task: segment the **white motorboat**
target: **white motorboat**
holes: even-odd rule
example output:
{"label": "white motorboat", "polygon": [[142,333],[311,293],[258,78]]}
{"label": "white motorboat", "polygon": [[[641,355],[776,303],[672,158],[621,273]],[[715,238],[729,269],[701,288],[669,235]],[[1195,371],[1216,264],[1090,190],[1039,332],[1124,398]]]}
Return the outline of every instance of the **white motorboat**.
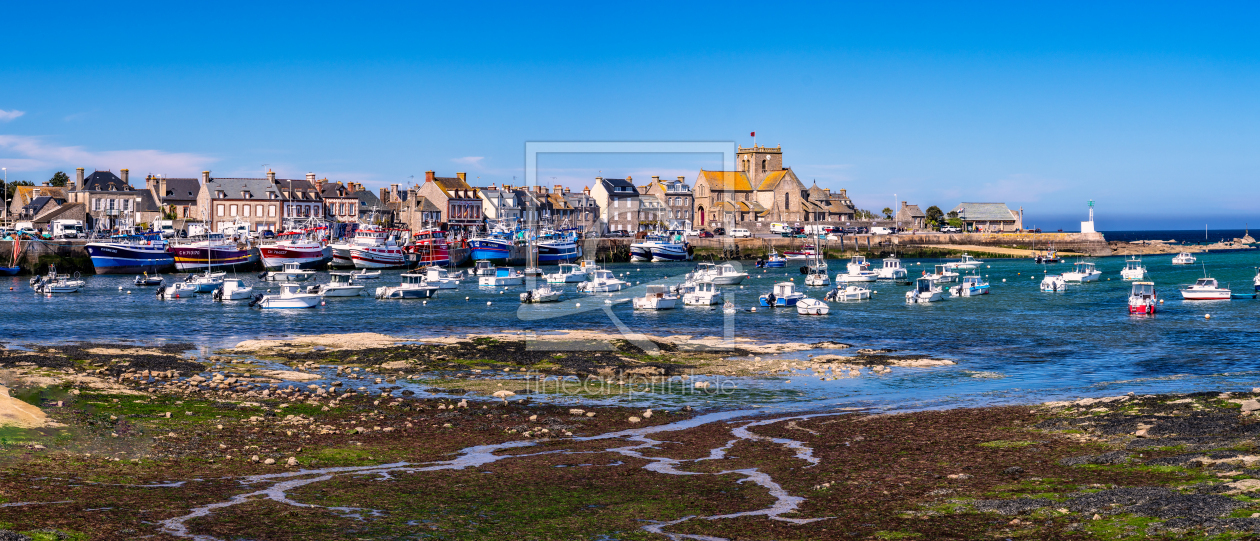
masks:
{"label": "white motorboat", "polygon": [[429,266],[424,268],[425,281],[430,285],[442,289],[458,289],[459,284],[459,280],[450,276],[446,269],[438,266]]}
{"label": "white motorboat", "polygon": [[716,288],[715,284],[708,282],[692,282],[691,291],[683,293],[682,300],[684,305],[699,306],[707,306],[721,303],[723,299],[721,291]]}
{"label": "white motorboat", "polygon": [[324,297],[355,297],[360,295],[365,288],[365,286],[355,283],[355,277],[354,273],[346,272],[330,272],[330,282],[326,284],[320,284],[309,287],[307,292],[318,294]]}
{"label": "white motorboat", "polygon": [[618,279],[614,272],[604,269],[596,269],[591,274],[591,280],[578,284],[577,289],[579,292],[588,293],[611,292],[619,291],[630,286],[628,282]]}
{"label": "white motorboat", "polygon": [[1073,270],[1062,274],[1063,279],[1068,282],[1087,282],[1098,281],[1102,273],[1096,269],[1094,264],[1089,262],[1077,262],[1074,266]]}
{"label": "white motorboat", "polygon": [[263,279],[268,281],[285,282],[301,282],[306,281],[316,274],[316,271],[301,268],[301,263],[295,262],[286,262],[282,264],[282,270],[266,272],[263,273]]}
{"label": "white motorboat", "polygon": [[1127,280],[1142,280],[1146,278],[1147,274],[1147,270],[1142,264],[1140,258],[1135,257],[1126,260],[1126,266],[1121,272],[1122,279]]}
{"label": "white motorboat", "polygon": [[197,293],[209,293],[221,287],[223,283],[225,272],[212,272],[208,271],[203,273],[189,275],[185,280],[186,284],[194,286]]}
{"label": "white motorboat", "polygon": [[223,279],[222,286],[214,290],[212,294],[212,299],[216,301],[230,301],[247,300],[252,298],[254,294],[254,290],[252,286],[247,286],[242,279]]}
{"label": "white motorboat", "polygon": [[312,308],[318,305],[321,299],[319,295],[302,292],[299,283],[282,283],[280,287],[280,293],[275,295],[270,294],[257,296],[249,305],[265,309],[297,309]]}
{"label": "white motorboat", "polygon": [[177,282],[169,286],[159,286],[155,292],[158,300],[170,300],[184,298],[190,298],[194,296],[198,293],[197,286],[187,282]]}
{"label": "white motorboat", "polygon": [[856,274],[848,273],[838,273],[835,279],[837,283],[850,283],[873,282],[877,281],[877,276],[874,271],[864,270]]}
{"label": "white motorboat", "polygon": [[424,274],[405,273],[400,275],[401,283],[397,286],[386,286],[378,287],[375,293],[376,299],[422,299],[431,298],[439,288],[426,283]]}
{"label": "white motorboat", "polygon": [[555,284],[574,283],[585,282],[588,277],[587,272],[575,264],[567,263],[560,263],[557,272],[545,275],[547,283]]}
{"label": "white motorboat", "polygon": [[728,300],[723,304],[722,310],[724,314],[729,315],[733,315],[738,311],[735,305],[732,301]]}
{"label": "white motorboat", "polygon": [[959,279],[959,274],[946,264],[938,264],[934,266],[934,271],[923,276],[939,283],[950,283],[955,282]]}
{"label": "white motorboat", "polygon": [[960,285],[950,288],[950,293],[955,297],[968,297],[989,294],[990,284],[980,276],[975,274],[971,274],[962,277]]}
{"label": "white motorboat", "polygon": [[164,280],[162,276],[159,275],[149,276],[146,271],[143,275],[138,275],[134,278],[133,283],[136,286],[160,286],[164,284]]}
{"label": "white motorboat", "polygon": [[927,277],[916,278],[915,288],[910,291],[906,292],[906,302],[910,304],[927,303],[939,301],[944,299],[943,290],[937,283],[937,281]]}
{"label": "white motorboat", "polygon": [[1253,280],[1253,284],[1256,292],[1260,292],[1260,268],[1257,268],[1257,273]]}
{"label": "white motorboat", "polygon": [[686,275],[686,281],[704,281],[715,271],[716,265],[711,262],[698,262],[691,272]]}
{"label": "white motorboat", "polygon": [[1061,292],[1066,291],[1066,282],[1061,275],[1055,274],[1054,275],[1046,274],[1040,284],[1041,291],[1046,292]]}
{"label": "white motorboat", "polygon": [[1204,277],[1197,280],[1195,284],[1182,289],[1181,292],[1184,300],[1228,300],[1232,297],[1230,289],[1220,287],[1216,279],[1209,277]]}
{"label": "white motorboat", "polygon": [[479,276],[478,281],[479,286],[490,287],[512,286],[524,284],[525,277],[523,273],[510,267],[496,267],[493,274]]}
{"label": "white motorboat", "polygon": [[810,267],[804,281],[806,286],[823,287],[829,286],[831,283],[825,268],[820,268]]}
{"label": "white motorboat", "polygon": [[959,261],[946,263],[946,266],[951,269],[967,269],[965,270],[977,269],[983,262],[982,260],[975,258],[966,253],[963,253]]}
{"label": "white motorboat", "polygon": [[1133,283],[1131,293],[1128,300],[1129,313],[1134,314],[1154,314],[1156,311],[1157,301],[1158,301],[1153,282],[1145,281],[1138,281]]}
{"label": "white motorboat", "polygon": [[815,299],[806,297],[798,301],[795,306],[798,314],[805,315],[825,315],[829,313],[829,306],[825,302]]}
{"label": "white motorboat", "polygon": [[352,274],[354,281],[378,280],[381,276],[381,271],[377,270],[375,271],[364,269],[352,272]]}
{"label": "white motorboat", "polygon": [[475,262],[474,272],[476,276],[494,276],[496,273],[496,267],[490,260],[480,260]]}
{"label": "white motorboat", "polygon": [[1182,251],[1172,259],[1172,264],[1177,265],[1190,265],[1195,263],[1197,258],[1188,252]]}
{"label": "white motorboat", "polygon": [[647,310],[661,310],[672,309],[676,307],[679,301],[679,296],[670,291],[665,285],[647,285],[645,294],[640,297],[634,297],[632,301],[634,309]]}
{"label": "white motorboat", "polygon": [[800,299],[805,298],[804,294],[797,291],[794,282],[780,282],[775,284],[772,292],[759,297],[759,302],[762,307],[794,307]]}
{"label": "white motorboat", "polygon": [[703,280],[716,285],[738,285],[750,275],[738,269],[735,264],[729,263],[725,263],[720,265],[716,265],[707,275]]}
{"label": "white motorboat", "polygon": [[864,256],[856,255],[851,257],[850,261],[846,265],[847,273],[856,275],[862,271],[866,271],[870,269],[870,264]]}
{"label": "white motorboat", "polygon": [[75,293],[80,291],[86,285],[85,281],[71,278],[61,275],[54,278],[44,280],[38,283],[36,287],[37,292],[45,294],[54,294]]}
{"label": "white motorboat", "polygon": [[901,264],[900,259],[894,257],[892,258],[886,258],[882,260],[883,264],[881,268],[875,270],[878,279],[883,280],[904,280],[908,274],[906,269]]}
{"label": "white motorboat", "polygon": [[520,294],[520,302],[525,303],[536,303],[559,302],[563,293],[563,288],[559,288],[553,289],[549,283],[541,283],[537,288],[524,292]]}
{"label": "white motorboat", "polygon": [[871,290],[864,287],[850,285],[848,286],[835,288],[825,294],[824,300],[829,301],[837,301],[841,302],[867,300],[871,298]]}

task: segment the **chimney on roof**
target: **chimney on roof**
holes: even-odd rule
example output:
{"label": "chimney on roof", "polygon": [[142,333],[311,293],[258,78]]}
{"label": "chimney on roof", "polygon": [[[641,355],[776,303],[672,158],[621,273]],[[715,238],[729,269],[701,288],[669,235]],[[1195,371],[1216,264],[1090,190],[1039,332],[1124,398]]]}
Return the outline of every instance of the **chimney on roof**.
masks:
{"label": "chimney on roof", "polygon": [[458,178],[462,181],[466,182],[466,173],[464,172],[457,172],[456,174]]}
{"label": "chimney on roof", "polygon": [[678,182],[686,183],[685,182],[685,176],[678,176],[677,178]]}
{"label": "chimney on roof", "polygon": [[430,170],[425,172],[425,181],[426,183],[431,182],[433,182],[435,177],[434,171]]}
{"label": "chimney on roof", "polygon": [[654,175],[650,178],[652,178],[653,182],[659,182],[660,178],[659,175]]}
{"label": "chimney on roof", "polygon": [[50,185],[50,181],[44,181],[42,184],[42,186],[49,187]]}
{"label": "chimney on roof", "polygon": [[632,181],[632,177],[629,175],[628,174],[625,180],[628,182],[630,182]]}
{"label": "chimney on roof", "polygon": [[493,183],[489,186],[488,190],[496,190],[497,188],[497,184]]}
{"label": "chimney on roof", "polygon": [[588,186],[584,186],[583,193],[585,195],[589,196],[590,194],[590,187]]}
{"label": "chimney on roof", "polygon": [[904,208],[905,208],[909,205],[907,205],[907,201],[902,201],[901,203],[901,207]]}
{"label": "chimney on roof", "polygon": [[558,194],[563,193],[563,186],[558,184],[557,184],[553,186],[554,192]]}
{"label": "chimney on roof", "polygon": [[124,169],[119,170],[121,174],[120,176],[121,180],[124,185],[129,185],[129,169]]}
{"label": "chimney on roof", "polygon": [[266,175],[267,180],[272,183],[274,184],[276,181],[276,175],[274,171],[269,170]]}
{"label": "chimney on roof", "polygon": [[306,175],[306,181],[314,183],[316,179],[316,175],[312,172],[308,172]]}
{"label": "chimney on roof", "polygon": [[76,169],[76,175],[75,179],[76,181],[76,185],[82,186],[84,179],[84,168],[81,167]]}
{"label": "chimney on roof", "polygon": [[210,171],[203,171],[201,174],[201,183],[203,184],[207,184],[210,180]]}
{"label": "chimney on roof", "polygon": [[399,184],[395,183],[390,185],[390,193],[391,201],[399,200],[398,196],[398,192]]}
{"label": "chimney on roof", "polygon": [[570,190],[567,186],[563,189],[563,193],[566,195],[570,194]]}
{"label": "chimney on roof", "polygon": [[502,189],[505,191],[511,191],[512,189],[512,185],[508,184],[505,183]]}

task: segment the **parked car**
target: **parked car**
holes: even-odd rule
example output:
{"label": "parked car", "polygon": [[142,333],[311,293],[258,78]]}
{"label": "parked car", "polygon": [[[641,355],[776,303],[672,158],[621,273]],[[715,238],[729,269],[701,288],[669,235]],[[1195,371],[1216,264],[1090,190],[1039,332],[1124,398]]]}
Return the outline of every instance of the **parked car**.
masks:
{"label": "parked car", "polygon": [[749,238],[753,235],[751,233],[748,229],[738,228],[733,228],[730,233],[731,237],[736,238]]}
{"label": "parked car", "polygon": [[631,236],[627,231],[617,230],[609,231],[606,236],[609,238],[623,238]]}
{"label": "parked car", "polygon": [[952,226],[943,226],[940,228],[940,232],[945,233],[961,233],[961,228],[956,227]]}
{"label": "parked car", "polygon": [[699,231],[698,237],[701,238],[713,238],[714,234],[706,230],[701,230],[703,231]]}
{"label": "parked car", "polygon": [[719,236],[721,236],[726,235],[726,231],[723,227],[717,227],[713,229],[713,234]]}
{"label": "parked car", "polygon": [[260,236],[264,239],[273,239],[277,236],[272,230],[263,230]]}
{"label": "parked car", "polygon": [[884,227],[880,227],[872,227],[870,231],[872,235],[885,235],[892,234],[894,231],[890,228]]}

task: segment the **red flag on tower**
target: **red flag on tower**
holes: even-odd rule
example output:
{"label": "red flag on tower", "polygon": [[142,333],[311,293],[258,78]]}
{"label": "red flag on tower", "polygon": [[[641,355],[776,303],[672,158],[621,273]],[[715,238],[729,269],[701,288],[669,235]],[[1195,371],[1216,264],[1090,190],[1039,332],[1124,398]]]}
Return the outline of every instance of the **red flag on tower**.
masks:
{"label": "red flag on tower", "polygon": [[755,137],[755,131],[750,133],[750,136]]}

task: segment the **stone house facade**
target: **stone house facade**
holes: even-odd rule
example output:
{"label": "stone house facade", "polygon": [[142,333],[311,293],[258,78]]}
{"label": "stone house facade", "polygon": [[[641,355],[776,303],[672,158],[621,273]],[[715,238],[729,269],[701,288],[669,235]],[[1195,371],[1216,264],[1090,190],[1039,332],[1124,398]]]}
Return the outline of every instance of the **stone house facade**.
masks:
{"label": "stone house facade", "polygon": [[458,172],[455,177],[436,177],[433,170],[425,173],[425,181],[417,190],[418,195],[427,199],[441,211],[449,230],[477,230],[483,223],[482,200],[475,189],[466,182],[466,173]]}
{"label": "stone house facade", "polygon": [[591,190],[591,194],[600,208],[600,219],[603,224],[603,232],[616,231],[637,232],[639,228],[638,217],[640,202],[639,194],[630,177],[623,179],[614,179],[597,177],[594,186]]}
{"label": "stone house facade", "polygon": [[85,176],[84,168],[77,168],[74,180],[66,184],[67,202],[83,204],[85,208],[85,228],[90,229],[111,229],[126,225],[135,226],[148,223],[160,218],[161,214],[157,201],[148,189],[135,189],[129,183],[129,169],[120,169],[120,176],[108,171],[95,171],[90,175]]}
{"label": "stone house facade", "polygon": [[640,189],[642,194],[656,197],[665,207],[663,222],[668,229],[692,229],[695,203],[691,186],[687,184],[684,177],[680,176],[675,180],[667,180],[663,181],[657,176],[653,176],[652,181]]}

